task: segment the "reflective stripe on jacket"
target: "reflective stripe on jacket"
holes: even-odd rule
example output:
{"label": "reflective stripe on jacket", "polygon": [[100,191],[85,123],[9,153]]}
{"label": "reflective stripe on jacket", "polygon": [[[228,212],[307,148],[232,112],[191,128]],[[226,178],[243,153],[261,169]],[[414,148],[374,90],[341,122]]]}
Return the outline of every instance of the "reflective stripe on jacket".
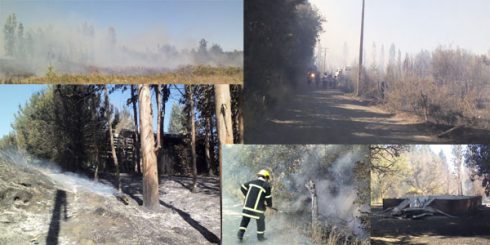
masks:
{"label": "reflective stripe on jacket", "polygon": [[241,186],[241,191],[245,197],[242,214],[244,216],[255,219],[259,219],[259,216],[263,215],[267,207],[265,206],[272,207],[272,200],[271,189],[270,184],[266,181],[259,179],[253,180],[242,185]]}

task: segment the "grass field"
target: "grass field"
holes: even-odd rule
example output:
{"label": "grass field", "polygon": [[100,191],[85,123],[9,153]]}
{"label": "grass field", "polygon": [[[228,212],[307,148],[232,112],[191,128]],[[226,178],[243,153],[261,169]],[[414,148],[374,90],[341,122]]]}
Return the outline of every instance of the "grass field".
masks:
{"label": "grass field", "polygon": [[52,72],[48,72],[45,76],[14,77],[8,79],[0,80],[0,83],[7,84],[110,84],[138,84],[142,83],[151,84],[243,84],[243,68],[239,67],[222,67],[200,66],[187,66],[174,71],[156,74],[140,75],[120,75],[106,74],[98,72],[94,72],[89,74],[64,74]]}

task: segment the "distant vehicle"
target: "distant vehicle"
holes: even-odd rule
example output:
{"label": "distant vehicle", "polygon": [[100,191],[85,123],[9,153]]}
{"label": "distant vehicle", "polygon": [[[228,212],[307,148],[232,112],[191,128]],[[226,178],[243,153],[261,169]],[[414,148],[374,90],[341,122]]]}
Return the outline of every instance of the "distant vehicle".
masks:
{"label": "distant vehicle", "polygon": [[314,80],[315,82],[316,75],[317,74],[313,71],[309,71],[308,73],[307,71],[307,80],[308,84],[311,84]]}
{"label": "distant vehicle", "polygon": [[317,85],[319,85],[321,80],[321,75],[318,71],[314,70],[311,70],[307,72],[307,80],[308,84],[311,84],[312,82],[316,82]]}

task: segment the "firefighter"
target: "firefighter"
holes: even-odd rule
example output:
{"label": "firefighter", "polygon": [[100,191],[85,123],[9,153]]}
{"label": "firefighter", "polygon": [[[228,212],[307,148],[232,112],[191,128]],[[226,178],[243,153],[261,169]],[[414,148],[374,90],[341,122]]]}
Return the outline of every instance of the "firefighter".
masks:
{"label": "firefighter", "polygon": [[265,232],[265,214],[266,206],[272,208],[272,201],[271,188],[269,182],[270,175],[269,171],[262,169],[257,173],[258,179],[251,181],[241,185],[241,190],[245,198],[242,213],[242,218],[239,230],[237,235],[239,240],[243,239],[244,234],[251,219],[255,219],[257,222],[257,237],[260,242],[266,239],[264,234]]}

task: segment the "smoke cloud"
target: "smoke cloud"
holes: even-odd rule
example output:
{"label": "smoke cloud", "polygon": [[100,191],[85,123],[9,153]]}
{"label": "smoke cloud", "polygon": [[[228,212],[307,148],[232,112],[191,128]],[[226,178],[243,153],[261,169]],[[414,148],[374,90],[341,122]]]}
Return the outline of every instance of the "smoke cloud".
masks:
{"label": "smoke cloud", "polygon": [[[362,220],[370,210],[369,203],[369,197],[365,200],[360,196],[360,192],[370,190],[360,190],[360,187],[369,186],[369,176],[360,177],[355,172],[361,162],[367,163],[367,146],[317,145],[308,145],[295,149],[293,145],[289,150],[273,150],[274,146],[263,147],[259,149],[254,146],[228,146],[224,147],[223,163],[223,176],[229,176],[223,182],[223,198],[230,198],[230,195],[241,196],[238,190],[239,185],[254,178],[255,173],[262,168],[268,168],[272,170],[273,202],[276,207],[283,212],[272,212],[268,227],[276,231],[285,229],[284,226],[289,225],[295,227],[305,227],[311,220],[311,194],[305,186],[310,180],[315,183],[317,196],[319,219],[324,225],[343,232],[348,236],[353,236],[360,240],[366,240],[369,236],[369,231],[365,230]],[[244,152],[254,152],[252,159],[243,156]]]}
{"label": "smoke cloud", "polygon": [[[108,74],[129,75],[141,75],[163,73],[183,66],[192,65],[228,66],[242,67],[243,63],[243,52],[235,50],[231,51],[224,51],[216,40],[206,41],[204,36],[202,40],[187,37],[173,37],[169,35],[163,29],[154,29],[131,36],[120,35],[116,27],[102,27],[83,21],[76,22],[70,21],[70,23],[62,24],[47,24],[36,27],[25,26],[21,34],[17,28],[12,34],[13,40],[12,45],[6,45],[9,35],[5,33],[1,36],[2,49],[4,55],[0,57],[0,79],[15,75],[46,75],[49,66],[53,67],[55,72],[74,74],[81,74],[97,72]],[[3,19],[1,23],[3,27],[8,23]]]}

